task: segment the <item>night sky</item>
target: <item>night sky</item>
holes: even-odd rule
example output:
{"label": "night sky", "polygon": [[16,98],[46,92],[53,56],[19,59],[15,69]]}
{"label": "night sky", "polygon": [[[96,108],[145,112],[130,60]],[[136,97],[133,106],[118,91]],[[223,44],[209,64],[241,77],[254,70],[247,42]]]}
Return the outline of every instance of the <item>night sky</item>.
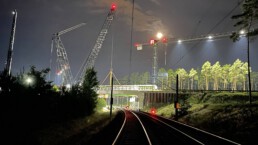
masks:
{"label": "night sky", "polygon": [[[52,57],[52,79],[54,78],[56,53],[53,53],[51,58],[51,42],[52,34],[83,22],[88,24],[75,30],[62,35],[61,38],[66,49],[74,77],[76,75],[84,59],[88,56],[90,51],[93,47],[112,2],[117,3],[117,10],[116,15],[103,46],[96,61],[95,66],[100,80],[104,79],[110,69],[110,63],[112,43],[112,36],[114,47],[113,69],[117,77],[121,77],[128,74],[130,65],[129,61],[131,42],[131,26],[132,0],[0,0],[0,69],[3,70],[5,66],[6,60],[12,21],[12,10],[17,9],[18,15],[13,57],[12,73],[17,74],[24,69],[27,70],[31,65],[35,65],[39,69],[50,67],[50,60]],[[214,26],[226,16],[237,4],[239,0],[135,0],[133,39],[133,43],[139,42],[145,43],[155,36],[156,31],[160,31],[170,38],[184,38],[197,36],[217,33],[230,32],[236,30],[232,25],[236,22],[230,18],[232,15],[240,13],[240,6],[228,17],[223,21],[213,30]],[[184,68],[188,70],[192,68],[201,68],[202,64],[208,60],[213,64],[217,61],[220,61],[222,65],[230,63],[231,65],[237,58],[247,62],[246,43],[245,38],[235,44],[228,38],[220,40],[177,44],[169,44],[167,48],[167,65],[164,64],[164,49],[159,47],[159,67],[176,69],[180,67]],[[142,51],[132,50],[132,72],[143,72],[147,71],[151,72],[152,66],[152,56],[153,52],[151,47],[144,47]],[[258,71],[257,56],[258,51],[255,47],[258,41],[254,39],[251,44],[251,64],[252,70]]]}

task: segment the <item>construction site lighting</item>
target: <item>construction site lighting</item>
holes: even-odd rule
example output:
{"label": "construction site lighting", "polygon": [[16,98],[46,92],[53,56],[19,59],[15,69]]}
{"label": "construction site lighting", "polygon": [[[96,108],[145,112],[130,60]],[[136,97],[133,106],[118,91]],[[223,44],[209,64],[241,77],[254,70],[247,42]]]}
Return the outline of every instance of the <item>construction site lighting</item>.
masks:
{"label": "construction site lighting", "polygon": [[210,40],[213,39],[213,36],[209,35],[211,36],[208,36],[209,41]]}
{"label": "construction site lighting", "polygon": [[71,84],[66,84],[66,88],[69,89],[71,88]]}
{"label": "construction site lighting", "polygon": [[31,77],[27,77],[26,80],[25,80],[28,85],[31,85],[33,83],[33,79]]}
{"label": "construction site lighting", "polygon": [[163,34],[160,32],[158,32],[156,36],[159,40],[163,38]]}
{"label": "construction site lighting", "polygon": [[244,35],[246,33],[245,30],[240,30],[239,34],[242,35]]}

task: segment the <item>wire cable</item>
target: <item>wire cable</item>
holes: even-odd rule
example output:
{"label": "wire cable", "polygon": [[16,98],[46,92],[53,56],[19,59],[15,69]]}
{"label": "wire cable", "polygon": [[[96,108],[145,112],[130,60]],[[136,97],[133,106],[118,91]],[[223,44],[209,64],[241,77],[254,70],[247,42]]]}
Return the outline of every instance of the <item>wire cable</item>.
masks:
{"label": "wire cable", "polygon": [[[235,11],[244,0],[241,0],[241,1],[237,3],[237,5],[230,10],[220,21],[215,24],[207,34],[209,34],[216,28],[228,17]],[[172,65],[172,67],[177,65],[184,57],[190,53],[193,49],[194,48],[200,44],[203,40],[199,40],[201,41],[196,42],[190,49],[189,51],[185,53],[182,57],[180,57],[178,61]]]}

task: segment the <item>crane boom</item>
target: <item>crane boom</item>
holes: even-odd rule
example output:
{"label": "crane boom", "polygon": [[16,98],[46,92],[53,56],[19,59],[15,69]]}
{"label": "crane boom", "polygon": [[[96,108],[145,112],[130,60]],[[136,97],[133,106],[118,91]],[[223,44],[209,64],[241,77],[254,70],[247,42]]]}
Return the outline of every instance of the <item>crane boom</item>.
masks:
{"label": "crane boom", "polygon": [[64,46],[60,37],[60,35],[62,35],[73,30],[85,25],[85,23],[81,23],[81,24],[76,25],[67,29],[61,31],[57,33],[53,34],[52,41],[52,47],[54,46],[53,43],[55,43],[57,58],[57,65],[58,63],[57,70],[57,75],[60,75],[62,79],[61,85],[65,85],[72,84],[73,82],[73,78],[69,62],[67,54]]}
{"label": "crane boom", "polygon": [[59,36],[63,35],[64,34],[71,31],[80,27],[86,25],[86,23],[82,23],[77,25],[76,25],[61,31],[57,33]]}
{"label": "crane boom", "polygon": [[90,68],[94,67],[95,61],[101,48],[102,48],[103,42],[104,42],[110,26],[114,18],[115,11],[116,7],[116,5],[112,4],[109,12],[105,20],[103,25],[102,26],[101,30],[97,38],[94,46],[86,60],[83,64],[83,69],[81,73],[80,72],[80,77],[78,81],[81,82],[83,81],[83,77],[87,69]]}

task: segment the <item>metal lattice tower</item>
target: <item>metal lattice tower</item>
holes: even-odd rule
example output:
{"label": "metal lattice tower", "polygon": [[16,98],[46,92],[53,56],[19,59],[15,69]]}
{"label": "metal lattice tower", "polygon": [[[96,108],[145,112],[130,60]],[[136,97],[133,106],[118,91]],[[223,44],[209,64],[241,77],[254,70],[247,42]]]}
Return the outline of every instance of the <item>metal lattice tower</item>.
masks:
{"label": "metal lattice tower", "polygon": [[83,81],[83,78],[87,69],[90,68],[94,67],[95,62],[99,52],[102,47],[102,46],[104,42],[110,26],[111,26],[112,21],[113,21],[116,8],[116,5],[112,4],[112,5],[108,14],[105,20],[103,25],[102,26],[101,30],[98,36],[94,46],[86,60],[83,64],[83,69],[80,74],[80,77],[78,81],[81,82]]}
{"label": "metal lattice tower", "polygon": [[154,44],[153,49],[153,61],[152,68],[153,66],[152,73],[152,83],[155,84],[156,84],[156,80],[158,76],[158,61],[157,48],[157,44]]}
{"label": "metal lattice tower", "polygon": [[80,27],[86,24],[84,23],[80,23],[82,24],[79,24],[64,30],[57,33],[53,34],[52,41],[52,47],[51,49],[52,51],[55,43],[57,58],[57,65],[58,63],[57,70],[57,75],[61,75],[62,80],[61,85],[66,85],[71,84],[69,85],[73,84],[73,78],[69,62],[65,48],[61,40],[60,36],[64,34]]}
{"label": "metal lattice tower", "polygon": [[15,9],[13,12],[13,18],[12,29],[10,39],[8,52],[7,57],[7,62],[6,67],[7,75],[10,75],[11,73],[12,60],[13,50],[14,41],[16,28],[17,15],[17,11]]}

